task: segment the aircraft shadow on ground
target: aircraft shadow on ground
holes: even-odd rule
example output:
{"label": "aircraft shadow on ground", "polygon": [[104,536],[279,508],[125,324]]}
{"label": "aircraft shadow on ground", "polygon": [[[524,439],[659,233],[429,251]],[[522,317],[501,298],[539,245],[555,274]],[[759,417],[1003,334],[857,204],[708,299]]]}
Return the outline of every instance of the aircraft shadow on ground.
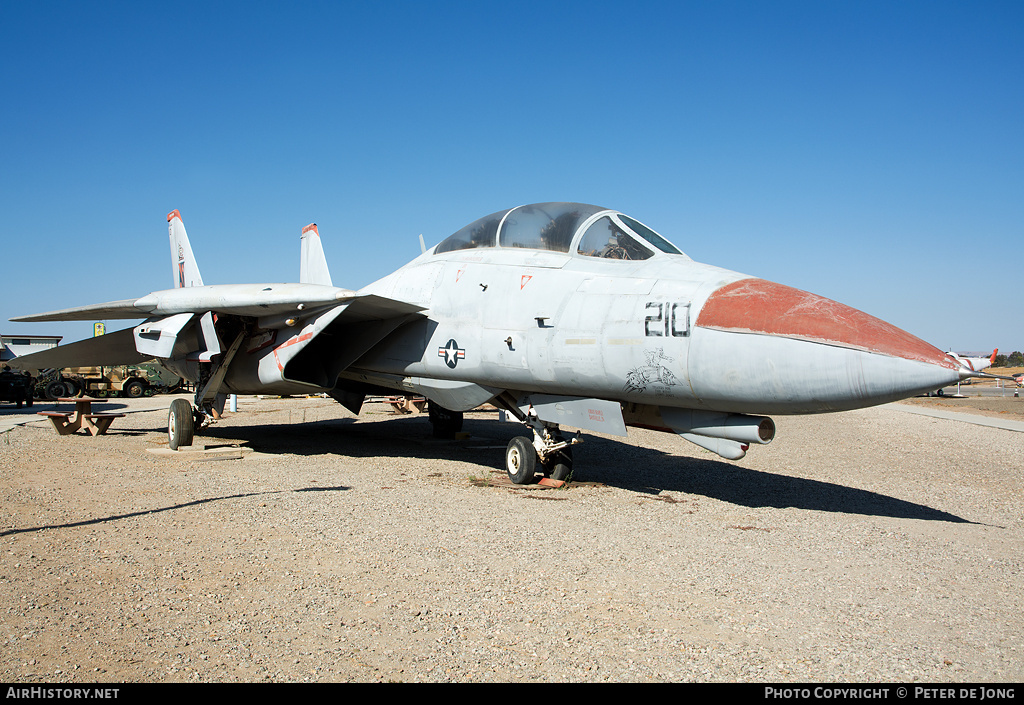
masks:
{"label": "aircraft shadow on ground", "polygon": [[[698,495],[751,508],[788,508],[957,523],[976,523],[952,514],[923,505],[874,492],[822,481],[759,471],[709,458],[696,458],[633,445],[605,437],[585,436],[583,443],[574,447],[576,481],[599,483],[647,495],[676,492]],[[524,429],[520,424],[486,419],[467,418],[463,429],[469,439],[448,441],[433,439],[426,414],[403,416],[334,420],[285,425],[213,426],[196,440],[237,442],[265,454],[327,455],[334,454],[345,457],[392,457],[458,460],[476,464],[503,473],[505,445],[516,435],[523,435]]]}
{"label": "aircraft shadow on ground", "polygon": [[[14,403],[0,405],[0,417],[12,416],[25,418],[33,421],[38,419],[38,411],[74,411],[74,404],[68,402],[60,403],[48,400],[35,400],[32,406],[24,405],[19,409]],[[96,411],[113,412],[119,412],[129,407],[124,402],[110,402],[106,400],[92,400],[102,402],[102,406],[97,407]]]}
{"label": "aircraft shadow on ground", "polygon": [[246,493],[207,498],[161,507],[64,523],[21,528],[16,528],[0,531],[0,537],[16,534],[33,532],[54,529],[72,528],[100,524],[125,519],[149,515],[186,508],[213,502],[252,497],[282,494],[289,492],[310,492],[347,491],[350,487],[340,486],[334,487],[313,487]]}

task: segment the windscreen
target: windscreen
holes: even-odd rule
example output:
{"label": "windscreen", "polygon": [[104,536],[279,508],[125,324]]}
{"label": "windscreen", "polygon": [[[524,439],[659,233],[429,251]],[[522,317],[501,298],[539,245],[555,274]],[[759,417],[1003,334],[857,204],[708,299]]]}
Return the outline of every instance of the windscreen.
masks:
{"label": "windscreen", "polygon": [[649,243],[663,252],[670,254],[683,254],[681,251],[657,233],[636,220],[622,214],[616,216],[628,227]]}
{"label": "windscreen", "polygon": [[580,242],[578,252],[583,255],[608,259],[629,260],[643,260],[652,257],[654,253],[626,231],[617,221],[606,215],[594,222],[587,230]]}
{"label": "windscreen", "polygon": [[435,250],[436,254],[466,249],[495,246],[497,230],[501,220],[510,209],[506,209],[477,220],[461,229],[440,243]]}
{"label": "windscreen", "polygon": [[500,244],[503,247],[539,249],[560,252],[569,252],[572,239],[581,223],[590,216],[605,209],[577,203],[545,203],[519,207],[509,212],[501,229]]}

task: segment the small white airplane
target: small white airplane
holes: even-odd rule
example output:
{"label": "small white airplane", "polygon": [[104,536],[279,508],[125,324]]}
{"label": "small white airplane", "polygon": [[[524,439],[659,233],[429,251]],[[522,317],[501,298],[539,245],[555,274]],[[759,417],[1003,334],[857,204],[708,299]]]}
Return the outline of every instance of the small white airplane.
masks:
{"label": "small white airplane", "polygon": [[[983,372],[983,370],[988,368],[993,365],[998,353],[998,347],[993,352],[989,358],[964,356],[954,352],[950,351],[945,354],[954,360],[966,370],[970,372],[969,376],[957,383],[959,389],[959,384],[971,385],[973,378],[997,379],[1017,381],[1012,377],[997,375]],[[941,388],[935,393],[939,396],[945,396],[944,389]]]}
{"label": "small white airplane", "polygon": [[998,348],[996,348],[989,358],[981,357],[973,357],[963,356],[957,353],[950,351],[946,354],[972,372],[979,372],[993,365],[998,352]]}
{"label": "small white airplane", "polygon": [[300,282],[281,284],[204,285],[178,210],[167,214],[175,287],[136,298],[10,319],[18,322],[145,318],[134,327],[18,359],[23,368],[125,364],[154,358],[196,386],[194,405],[181,398],[172,402],[167,423],[170,448],[187,447],[227,394],[291,394],[326,392],[357,414],[366,395],[400,392],[426,396],[435,434],[449,437],[462,427],[462,414],[488,401],[516,418],[529,430],[509,443],[505,466],[513,483],[533,483],[538,472],[559,480],[571,475],[573,443],[561,427],[625,436],[630,425],[672,432],[727,459],[741,459],[751,444],[769,444],[776,432],[769,414],[801,414],[849,410],[906,398],[976,375],[937,348],[866,313],[804,291],[694,261],[658,233],[622,212],[585,204],[560,202],[519,206],[494,213],[469,224],[395,272],[357,291],[334,287],[315,224],[302,230]]}

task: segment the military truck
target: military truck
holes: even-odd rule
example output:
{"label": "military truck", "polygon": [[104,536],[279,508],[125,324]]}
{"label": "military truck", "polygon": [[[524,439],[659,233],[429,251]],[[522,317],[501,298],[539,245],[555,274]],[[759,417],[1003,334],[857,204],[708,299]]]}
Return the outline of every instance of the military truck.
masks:
{"label": "military truck", "polygon": [[154,362],[131,366],[125,365],[110,367],[79,367],[50,371],[36,386],[36,396],[40,398],[53,399],[83,395],[95,397],[122,397],[135,398],[176,391],[181,387],[181,378]]}
{"label": "military truck", "polygon": [[18,409],[24,405],[33,406],[33,395],[34,379],[26,372],[13,372],[9,366],[4,365],[0,375],[0,402],[15,402]]}

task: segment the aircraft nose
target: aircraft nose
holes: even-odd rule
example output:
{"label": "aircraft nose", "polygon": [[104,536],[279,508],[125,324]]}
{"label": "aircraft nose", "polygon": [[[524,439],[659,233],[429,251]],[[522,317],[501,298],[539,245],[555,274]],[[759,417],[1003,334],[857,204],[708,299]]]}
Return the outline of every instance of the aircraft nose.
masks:
{"label": "aircraft nose", "polygon": [[[820,296],[761,279],[742,279],[717,289],[706,301],[696,319],[690,363],[691,382],[702,379],[693,366],[708,358],[717,374],[732,378],[743,365],[746,384],[757,388],[766,409],[775,408],[774,413],[800,413],[857,408],[897,400],[959,381],[958,365],[939,349],[897,327],[861,311]],[[721,356],[722,362],[713,362],[714,356]]]}

